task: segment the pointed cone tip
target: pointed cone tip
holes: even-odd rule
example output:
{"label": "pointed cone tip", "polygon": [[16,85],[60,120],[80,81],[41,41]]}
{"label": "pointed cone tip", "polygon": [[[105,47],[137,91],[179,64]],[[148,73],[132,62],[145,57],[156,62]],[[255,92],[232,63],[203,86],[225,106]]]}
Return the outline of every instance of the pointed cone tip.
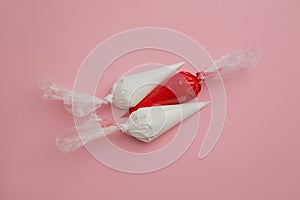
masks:
{"label": "pointed cone tip", "polygon": [[167,66],[170,67],[172,69],[176,70],[180,68],[181,66],[185,64],[185,62],[179,62],[181,63],[177,63],[172,65]]}
{"label": "pointed cone tip", "polygon": [[198,102],[197,105],[198,103],[198,108],[201,109],[205,107],[211,103],[210,101],[205,101],[207,102]]}

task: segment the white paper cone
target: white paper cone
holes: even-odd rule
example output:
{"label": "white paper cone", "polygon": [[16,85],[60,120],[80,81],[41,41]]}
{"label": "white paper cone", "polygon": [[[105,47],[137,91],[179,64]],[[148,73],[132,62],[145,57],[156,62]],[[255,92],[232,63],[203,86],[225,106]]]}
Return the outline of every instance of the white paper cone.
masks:
{"label": "white paper cone", "polygon": [[[141,108],[131,114],[127,123],[128,125],[128,133],[133,136],[140,140],[145,142],[149,142],[156,138],[168,130],[187,118],[196,112],[208,105],[211,102],[199,102],[197,103],[190,103],[173,105],[163,106],[157,106],[153,107]],[[139,128],[137,132],[137,127],[146,127],[142,130]]]}
{"label": "white paper cone", "polygon": [[126,76],[123,77],[117,80],[112,89],[113,103],[116,107],[123,109],[127,109],[134,106],[138,103],[146,96],[159,84],[169,77],[175,74],[180,67],[185,63],[181,62],[176,64],[156,69],[142,72]]}
{"label": "white paper cone", "polygon": [[[62,134],[57,137],[56,143],[58,147],[61,151],[66,152],[73,151],[86,144],[92,141],[103,137],[106,135],[111,134],[119,130],[132,136],[139,140],[145,142],[149,142],[156,138],[171,128],[187,118],[196,112],[203,108],[211,102],[200,102],[198,103],[191,103],[174,105],[164,106],[149,107],[145,108],[141,108],[131,114],[127,122],[123,124],[118,125],[114,123],[104,120],[96,116],[93,116],[88,120],[81,125],[73,128],[67,131],[66,134]],[[76,132],[80,131],[80,136]],[[75,135],[69,133],[76,133]]]}

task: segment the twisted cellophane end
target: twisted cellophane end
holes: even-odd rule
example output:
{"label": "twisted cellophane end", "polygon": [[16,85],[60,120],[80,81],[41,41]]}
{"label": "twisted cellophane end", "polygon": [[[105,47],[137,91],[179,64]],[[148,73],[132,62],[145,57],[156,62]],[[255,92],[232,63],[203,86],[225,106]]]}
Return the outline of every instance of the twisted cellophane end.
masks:
{"label": "twisted cellophane end", "polygon": [[254,68],[257,65],[258,61],[258,49],[250,49],[252,50],[239,51],[227,54],[227,55],[221,57],[214,61],[214,63],[211,67],[206,70],[203,71],[196,74],[199,81],[202,82],[206,80],[208,78],[213,78],[215,77],[217,73],[221,72],[222,73],[222,77],[225,78],[230,77],[234,72],[239,70],[242,69],[246,69],[250,70]]}
{"label": "twisted cellophane end", "polygon": [[62,101],[67,111],[78,117],[81,117],[86,116],[92,113],[103,104],[108,104],[112,102],[111,97],[109,100],[110,95],[109,95],[104,99],[102,99],[89,95],[73,91],[72,89],[66,88],[65,88],[50,81],[40,79],[38,83],[39,87],[41,90],[41,98],[45,100],[53,100]]}
{"label": "twisted cellophane end", "polygon": [[95,115],[91,117],[81,125],[68,129],[63,133],[57,136],[56,140],[56,144],[59,150],[65,153],[77,150],[77,149],[90,142],[98,139],[115,132],[119,129],[117,125],[106,120],[99,118]]}

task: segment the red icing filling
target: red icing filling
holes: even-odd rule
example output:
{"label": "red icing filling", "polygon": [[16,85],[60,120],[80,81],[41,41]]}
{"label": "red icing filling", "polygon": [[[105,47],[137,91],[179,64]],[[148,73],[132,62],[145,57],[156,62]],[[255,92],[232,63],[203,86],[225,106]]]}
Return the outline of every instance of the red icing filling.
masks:
{"label": "red icing filling", "polygon": [[131,113],[142,107],[149,107],[157,105],[169,105],[183,103],[187,102],[195,98],[199,93],[201,89],[201,84],[200,86],[199,81],[196,76],[188,72],[182,71],[177,73],[171,77],[163,83],[154,88],[145,98],[134,107],[129,109],[129,113]]}

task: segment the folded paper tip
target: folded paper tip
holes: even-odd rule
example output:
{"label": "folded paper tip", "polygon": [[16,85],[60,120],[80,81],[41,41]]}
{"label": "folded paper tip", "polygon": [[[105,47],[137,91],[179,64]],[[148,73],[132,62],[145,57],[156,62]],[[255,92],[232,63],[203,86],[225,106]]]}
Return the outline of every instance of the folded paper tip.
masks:
{"label": "folded paper tip", "polygon": [[169,67],[174,70],[177,70],[178,69],[185,64],[184,60],[183,62],[178,63],[168,66]]}
{"label": "folded paper tip", "polygon": [[200,110],[204,108],[211,103],[208,101],[206,102],[200,102],[188,103],[180,104],[177,106],[181,106],[182,109],[189,109],[193,108],[195,111]]}
{"label": "folded paper tip", "polygon": [[196,107],[194,108],[200,110],[204,108],[210,104],[210,101],[205,101],[207,102],[200,102],[192,103],[189,105]]}
{"label": "folded paper tip", "polygon": [[205,101],[207,102],[199,102],[198,105],[199,105],[200,109],[205,107],[211,103],[210,101]]}

